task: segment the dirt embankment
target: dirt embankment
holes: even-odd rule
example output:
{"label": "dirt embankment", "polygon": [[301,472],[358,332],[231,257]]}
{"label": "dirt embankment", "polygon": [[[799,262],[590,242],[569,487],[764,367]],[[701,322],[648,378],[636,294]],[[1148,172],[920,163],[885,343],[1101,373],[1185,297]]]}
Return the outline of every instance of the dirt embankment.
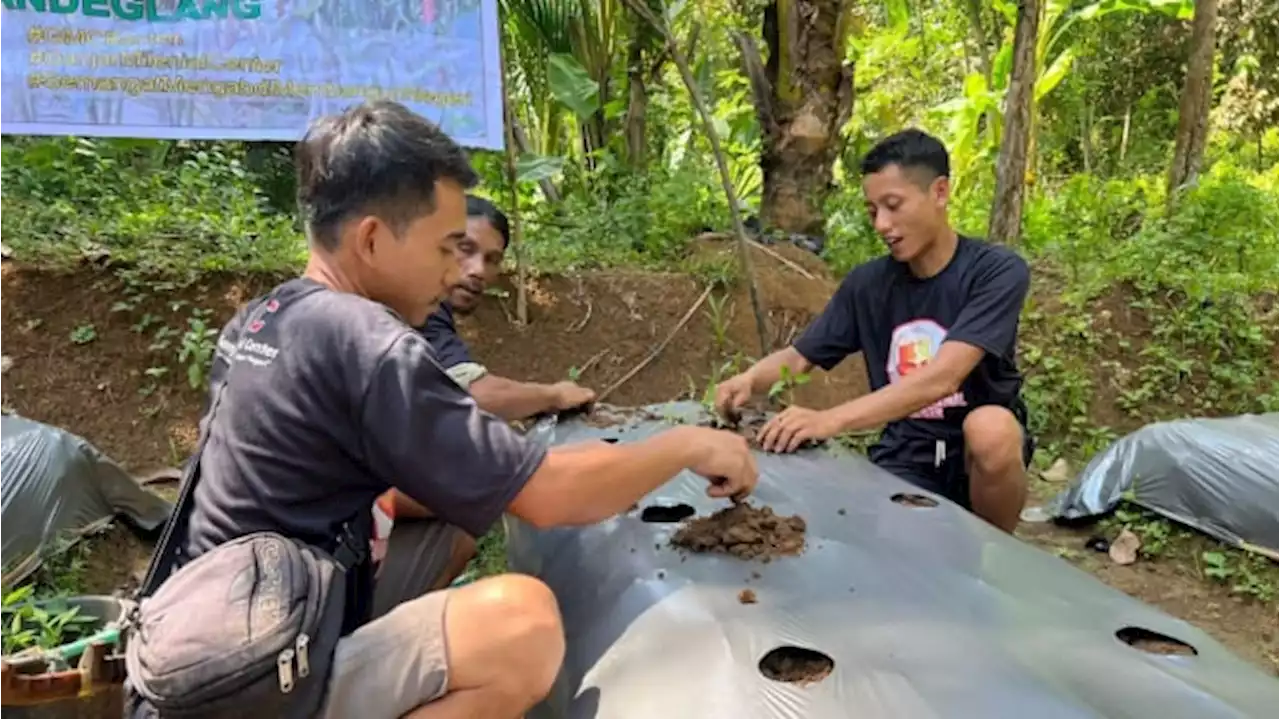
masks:
{"label": "dirt embankment", "polygon": [[[176,355],[193,308],[209,310],[208,326],[217,329],[247,300],[262,293],[283,278],[213,276],[182,290],[128,287],[112,275],[92,269],[70,272],[43,271],[8,262],[3,265],[3,354],[13,362],[2,380],[6,404],[20,414],[79,433],[135,472],[178,463],[191,451],[204,399],[203,386],[193,389]],[[529,291],[529,325],[515,324],[515,291],[507,284],[505,297],[489,297],[474,316],[459,319],[459,329],[477,358],[498,374],[518,379],[552,382],[567,378],[572,368],[585,368],[578,381],[601,390],[624,376],[661,342],[702,294],[703,287],[692,277],[672,274],[613,272],[535,279]],[[757,358],[759,344],[745,291],[739,290],[722,299],[715,293],[655,360],[618,389],[608,400],[621,406],[666,401],[682,396],[701,396],[715,372],[735,353]],[[764,255],[756,255],[759,281],[775,343],[787,340],[822,309],[835,285],[820,262],[794,247],[778,248],[813,276],[812,280]],[[827,407],[866,392],[866,381],[861,362],[854,357],[830,375],[818,374],[795,394],[798,401],[812,406]],[[726,245],[709,244],[703,252],[725,253]]]}

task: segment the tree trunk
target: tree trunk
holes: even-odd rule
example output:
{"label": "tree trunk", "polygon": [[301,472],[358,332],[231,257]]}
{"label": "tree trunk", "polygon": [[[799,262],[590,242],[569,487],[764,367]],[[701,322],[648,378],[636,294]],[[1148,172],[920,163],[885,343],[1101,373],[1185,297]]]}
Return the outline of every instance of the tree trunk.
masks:
{"label": "tree trunk", "polygon": [[1092,174],[1092,138],[1093,124],[1092,120],[1093,112],[1093,105],[1089,104],[1086,108],[1081,117],[1081,149],[1085,174]]}
{"label": "tree trunk", "polygon": [[996,176],[996,185],[988,235],[992,243],[1017,244],[1019,238],[1026,180],[1036,73],[1035,61],[1038,28],[1040,17],[1039,0],[1019,0],[1015,30],[1011,76],[1005,102],[1004,125]]}
{"label": "tree trunk", "polygon": [[824,226],[823,205],[831,187],[833,163],[838,152],[840,131],[850,116],[853,100],[853,66],[844,61],[849,27],[850,0],[775,0],[764,12],[763,35],[768,51],[767,63],[762,67],[755,43],[741,33],[737,36],[763,134],[760,164],[763,175],[762,221],[767,227],[798,233],[821,234]]}
{"label": "tree trunk", "polygon": [[[995,79],[993,74],[992,53],[984,20],[981,0],[967,0],[966,6],[971,28],[978,50],[979,65],[986,82],[988,89],[993,88]],[[988,132],[994,131],[997,120],[994,109],[989,109],[986,114],[986,127]]]}
{"label": "tree trunk", "polygon": [[1132,114],[1132,105],[1126,105],[1123,121],[1119,152],[1119,161],[1121,171],[1125,163],[1129,143]]}
{"label": "tree trunk", "polygon": [[645,168],[647,157],[647,111],[646,76],[641,32],[637,30],[629,51],[627,76],[628,80],[629,101],[626,116],[626,141],[627,159],[632,168],[639,170]]}
{"label": "tree trunk", "polygon": [[1187,68],[1179,109],[1179,118],[1173,159],[1168,176],[1167,193],[1167,206],[1171,209],[1179,191],[1196,180],[1200,170],[1208,132],[1218,0],[1196,0]]}
{"label": "tree trunk", "polygon": [[988,37],[982,15],[982,5],[981,0],[967,0],[966,5],[967,14],[969,18],[971,30],[977,47],[980,66],[989,88],[993,86],[993,71],[991,53]]}
{"label": "tree trunk", "polygon": [[[631,42],[628,52],[627,78],[628,84],[628,107],[626,113],[625,139],[628,164],[634,169],[643,170],[649,161],[647,115],[649,87],[661,84],[661,73],[671,54],[663,46],[661,36],[641,17],[640,22],[633,28]],[[689,32],[685,53],[685,58],[693,54],[700,34],[700,26],[695,22]],[[658,156],[662,156],[662,148],[658,147]]]}

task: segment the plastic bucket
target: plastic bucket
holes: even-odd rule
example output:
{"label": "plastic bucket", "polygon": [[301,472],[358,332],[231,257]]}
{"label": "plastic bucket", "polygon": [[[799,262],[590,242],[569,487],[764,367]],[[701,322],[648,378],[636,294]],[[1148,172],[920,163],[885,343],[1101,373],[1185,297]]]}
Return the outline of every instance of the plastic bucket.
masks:
{"label": "plastic bucket", "polygon": [[[6,667],[1,704],[5,719],[75,719],[82,717],[121,716],[123,693],[118,683],[101,678],[92,686],[92,695],[80,697],[81,674],[75,670],[39,673],[32,673],[16,667]],[[127,601],[108,596],[90,595],[56,600],[34,602],[36,606],[43,608],[62,606],[77,608],[82,616],[92,617],[97,620],[85,627],[84,636],[88,636],[121,619],[129,605]],[[122,663],[119,672],[110,672],[123,678]]]}

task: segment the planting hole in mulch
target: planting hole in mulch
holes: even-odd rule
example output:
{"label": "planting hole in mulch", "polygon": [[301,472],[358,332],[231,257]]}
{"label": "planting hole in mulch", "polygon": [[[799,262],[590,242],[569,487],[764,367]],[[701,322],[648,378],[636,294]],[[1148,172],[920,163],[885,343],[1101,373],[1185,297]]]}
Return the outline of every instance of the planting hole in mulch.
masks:
{"label": "planting hole in mulch", "polygon": [[1128,626],[1118,630],[1115,635],[1119,640],[1141,651],[1153,654],[1175,656],[1195,656],[1199,653],[1194,647],[1180,640],[1145,628]]}
{"label": "planting hole in mulch", "polygon": [[816,650],[788,645],[784,645],[773,649],[764,655],[758,665],[759,671],[769,680],[805,685],[818,682],[830,675],[834,668],[834,660],[826,654]]}
{"label": "planting hole in mulch", "polygon": [[694,515],[697,511],[690,505],[681,503],[674,505],[651,505],[644,508],[641,513],[641,521],[648,523],[677,523]]}
{"label": "planting hole in mulch", "polygon": [[799,554],[805,547],[806,521],[799,516],[784,517],[776,515],[770,507],[754,507],[745,503],[737,504],[708,516],[691,519],[674,534],[671,541],[673,545],[695,552],[722,552],[745,560],[762,559],[767,562],[776,557]]}
{"label": "planting hole in mulch", "polygon": [[619,439],[616,437],[606,437],[601,439],[604,443],[615,444],[619,442]]}
{"label": "planting hole in mulch", "polygon": [[938,506],[938,502],[931,498],[923,495],[910,493],[897,493],[890,498],[892,502],[905,506],[919,508],[932,508]]}

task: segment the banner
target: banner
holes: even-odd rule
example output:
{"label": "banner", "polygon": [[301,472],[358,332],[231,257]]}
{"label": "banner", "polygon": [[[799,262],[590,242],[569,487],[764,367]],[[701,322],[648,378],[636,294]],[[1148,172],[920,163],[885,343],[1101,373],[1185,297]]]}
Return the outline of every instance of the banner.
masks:
{"label": "banner", "polygon": [[3,134],[65,135],[175,139],[298,140],[314,117],[335,113],[366,99],[393,98],[438,124],[461,145],[489,149],[503,148],[503,117],[496,0],[4,0],[0,20],[2,95],[0,130]]}

